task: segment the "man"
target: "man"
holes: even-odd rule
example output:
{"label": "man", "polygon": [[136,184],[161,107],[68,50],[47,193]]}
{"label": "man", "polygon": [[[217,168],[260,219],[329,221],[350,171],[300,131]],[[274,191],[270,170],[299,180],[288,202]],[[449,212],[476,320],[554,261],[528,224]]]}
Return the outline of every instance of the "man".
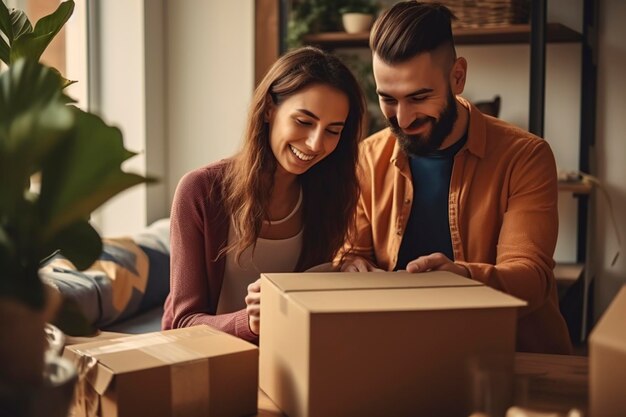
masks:
{"label": "man", "polygon": [[390,127],[363,141],[361,150],[362,190],[357,213],[357,224],[351,254],[342,265],[342,271],[406,270],[415,273],[434,270],[443,270],[476,280],[527,301],[528,305],[519,313],[517,350],[568,354],[571,350],[567,328],[558,308],[553,256],[558,232],[557,179],[554,157],[547,143],[540,138],[502,121],[482,114],[470,103],[457,95],[463,92],[466,79],[467,61],[456,55],[451,28],[452,13],[443,5],[409,1],[396,4],[378,18],[371,32],[370,45],[373,52],[373,68],[381,109]]}

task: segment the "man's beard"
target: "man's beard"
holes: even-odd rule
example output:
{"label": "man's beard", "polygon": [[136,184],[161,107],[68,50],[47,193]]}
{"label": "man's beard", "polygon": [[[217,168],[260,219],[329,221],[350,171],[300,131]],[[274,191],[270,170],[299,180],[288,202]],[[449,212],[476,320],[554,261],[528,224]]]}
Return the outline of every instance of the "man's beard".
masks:
{"label": "man's beard", "polygon": [[404,152],[410,155],[422,156],[430,154],[440,148],[445,138],[451,133],[458,114],[456,106],[456,100],[449,89],[446,108],[441,112],[438,122],[435,118],[428,116],[414,120],[406,130],[412,130],[427,123],[433,124],[429,135],[427,134],[417,134],[413,135],[405,134],[399,126],[396,117],[387,119],[387,123],[397,139]]}

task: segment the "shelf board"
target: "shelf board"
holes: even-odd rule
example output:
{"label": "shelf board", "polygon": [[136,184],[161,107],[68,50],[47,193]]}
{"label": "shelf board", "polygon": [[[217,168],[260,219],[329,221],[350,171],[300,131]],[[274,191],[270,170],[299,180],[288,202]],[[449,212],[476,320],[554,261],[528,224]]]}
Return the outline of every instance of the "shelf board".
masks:
{"label": "shelf board", "polygon": [[574,284],[582,276],[584,269],[584,264],[574,263],[557,263],[554,269],[554,274],[557,281],[561,285],[568,286]]}
{"label": "shelf board", "polygon": [[[468,45],[473,44],[505,44],[526,43],[530,42],[530,24],[516,24],[502,27],[476,28],[474,29],[468,28],[458,29],[454,30],[455,42],[458,45],[464,44]],[[546,41],[552,43],[580,42],[582,38],[581,34],[560,23],[547,23]]]}
{"label": "shelf board", "polygon": [[580,279],[582,279],[584,272],[585,264],[575,263],[557,263],[554,269],[554,273],[559,299],[563,300],[569,289]]}
{"label": "shelf board", "polygon": [[353,34],[342,32],[325,32],[323,33],[317,33],[305,35],[304,39],[304,43],[318,46],[325,49],[359,47],[369,47],[369,32],[365,32]]}
{"label": "shelf board", "polygon": [[[530,43],[530,24],[514,24],[505,26],[481,28],[459,28],[453,29],[456,45],[491,44],[505,44]],[[306,35],[304,39],[305,43],[315,45],[327,49],[354,47],[369,47],[369,32],[351,34],[344,32],[328,32]],[[580,42],[582,38],[581,34],[560,23],[547,23],[547,41],[555,43],[572,42]]]}
{"label": "shelf board", "polygon": [[586,181],[581,180],[579,181],[559,181],[558,188],[560,192],[570,192],[574,194],[590,194],[593,187],[590,183]]}

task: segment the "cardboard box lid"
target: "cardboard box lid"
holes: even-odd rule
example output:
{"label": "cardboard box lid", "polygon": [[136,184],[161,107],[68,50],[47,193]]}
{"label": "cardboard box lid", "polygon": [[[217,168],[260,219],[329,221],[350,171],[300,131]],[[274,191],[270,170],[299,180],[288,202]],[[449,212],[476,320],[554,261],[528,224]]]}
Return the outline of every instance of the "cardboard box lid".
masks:
{"label": "cardboard box lid", "polygon": [[615,297],[592,331],[590,337],[590,343],[600,343],[618,350],[626,351],[626,327],[625,323],[626,313],[626,285],[624,285]]}
{"label": "cardboard box lid", "polygon": [[205,325],[200,325],[193,327],[129,336],[94,342],[72,345],[66,347],[71,356],[97,359],[97,372],[91,372],[88,376],[88,381],[99,394],[103,394],[111,382],[114,376],[156,367],[205,359],[218,356],[259,349],[254,345],[230,335],[215,330]]}
{"label": "cardboard box lid", "polygon": [[330,290],[341,290],[345,289],[354,290],[360,289],[411,288],[438,287],[483,286],[480,282],[462,277],[453,273],[442,271],[436,271],[417,274],[413,274],[404,272],[343,273],[335,272],[313,273],[268,273],[262,274],[284,292],[296,292]]}
{"label": "cardboard box lid", "polygon": [[526,302],[486,286],[478,282],[447,272],[436,271],[422,274],[412,274],[400,272],[360,273],[278,274],[262,274],[295,302],[313,313],[406,311],[414,311],[489,308],[513,308],[525,306]]}

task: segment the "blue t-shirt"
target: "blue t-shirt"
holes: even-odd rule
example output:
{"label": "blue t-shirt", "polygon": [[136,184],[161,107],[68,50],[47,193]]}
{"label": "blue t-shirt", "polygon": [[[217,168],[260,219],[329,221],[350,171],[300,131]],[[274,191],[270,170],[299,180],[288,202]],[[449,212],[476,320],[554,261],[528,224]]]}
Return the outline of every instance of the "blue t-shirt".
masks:
{"label": "blue t-shirt", "polygon": [[412,206],[406,228],[398,254],[398,259],[395,270],[404,270],[409,262],[421,256],[439,252],[445,254],[449,259],[454,260],[450,233],[448,213],[448,202],[450,182],[455,155],[467,141],[467,133],[462,138],[448,148],[435,151],[427,156],[409,156],[409,161],[414,193]]}

